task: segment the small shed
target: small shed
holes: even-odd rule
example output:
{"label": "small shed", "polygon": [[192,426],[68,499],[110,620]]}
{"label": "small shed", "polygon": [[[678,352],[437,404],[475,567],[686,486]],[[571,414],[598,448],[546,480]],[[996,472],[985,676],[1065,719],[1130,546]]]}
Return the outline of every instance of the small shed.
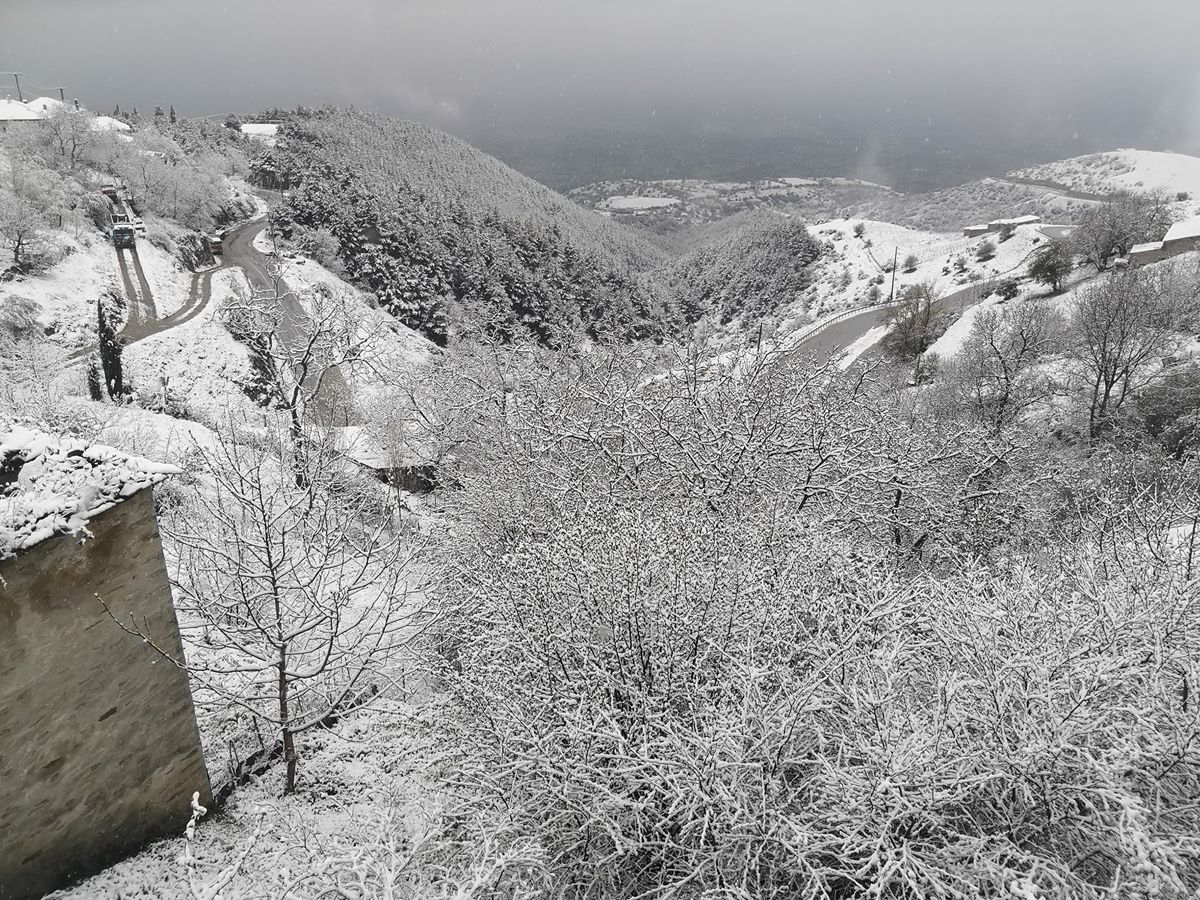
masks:
{"label": "small shed", "polygon": [[1007,227],[1018,227],[1023,225],[1038,224],[1041,220],[1041,216],[1030,214],[1011,218],[999,219],[989,222],[987,226],[987,230],[993,232],[998,232]]}
{"label": "small shed", "polygon": [[416,435],[399,436],[395,441],[387,441],[379,434],[362,426],[346,426],[334,429],[333,446],[338,455],[394,488],[412,493],[431,493],[439,484],[438,463],[433,454],[426,451]]}
{"label": "small shed", "polygon": [[1159,261],[1166,258],[1169,254],[1164,249],[1164,241],[1155,241],[1136,244],[1130,250],[1128,257],[1129,263],[1133,265],[1142,265]]}

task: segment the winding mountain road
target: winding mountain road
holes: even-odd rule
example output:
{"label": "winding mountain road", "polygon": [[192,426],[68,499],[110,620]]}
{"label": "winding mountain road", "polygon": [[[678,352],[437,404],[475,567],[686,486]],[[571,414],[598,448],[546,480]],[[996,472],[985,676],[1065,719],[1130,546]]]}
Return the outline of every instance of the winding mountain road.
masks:
{"label": "winding mountain road", "polygon": [[994,177],[994,180],[1019,186],[1042,188],[1050,192],[1066,198],[1088,202],[1102,203],[1111,198],[1107,195],[1076,190],[1060,183],[1044,179],[1033,179],[1007,175]]}
{"label": "winding mountain road", "polygon": [[[278,302],[281,314],[278,325],[278,336],[281,342],[290,347],[304,346],[309,336],[305,326],[309,316],[299,299],[278,274],[278,265],[254,246],[254,240],[266,226],[266,219],[257,219],[228,232],[223,241],[223,268],[236,266],[243,270],[253,290],[268,301]],[[319,424],[330,426],[349,424],[345,399],[350,396],[349,388],[341,371],[333,366],[319,376],[308,376],[310,382],[320,377],[319,385],[310,385],[316,392],[313,399],[312,416]]]}
{"label": "winding mountain road", "polygon": [[[807,335],[790,348],[789,352],[801,352],[822,359],[840,354],[852,345],[866,337],[871,330],[887,323],[889,313],[893,305],[885,303],[835,321]],[[937,312],[961,312],[981,299],[978,285],[973,284],[939,298],[933,305]],[[878,346],[876,342],[862,351],[873,354]]]}
{"label": "winding mountain road", "polygon": [[[128,317],[118,336],[126,346],[192,321],[211,302],[211,282],[214,272],[235,268],[241,268],[255,292],[271,301],[278,301],[282,312],[278,327],[279,340],[290,346],[304,343],[307,335],[304,327],[308,314],[299,299],[277,274],[277,265],[254,246],[254,240],[267,224],[261,217],[232,229],[223,238],[220,265],[192,274],[188,297],[175,312],[160,318],[153,295],[136,250],[116,250],[118,268],[127,300]],[[314,399],[312,415],[321,425],[348,424],[344,398],[350,395],[342,372],[335,367],[325,371]],[[68,363],[80,361],[96,350],[96,344],[90,343],[67,356]]]}

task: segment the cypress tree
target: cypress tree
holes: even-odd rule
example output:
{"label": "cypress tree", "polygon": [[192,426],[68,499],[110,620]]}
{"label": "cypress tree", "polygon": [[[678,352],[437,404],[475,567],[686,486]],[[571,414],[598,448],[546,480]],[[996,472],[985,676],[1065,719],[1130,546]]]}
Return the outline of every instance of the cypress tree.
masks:
{"label": "cypress tree", "polygon": [[97,299],[97,329],[100,363],[108,395],[115,400],[125,396],[125,387],[123,377],[122,352],[122,343],[116,332],[114,311],[106,300],[116,300],[111,291]]}

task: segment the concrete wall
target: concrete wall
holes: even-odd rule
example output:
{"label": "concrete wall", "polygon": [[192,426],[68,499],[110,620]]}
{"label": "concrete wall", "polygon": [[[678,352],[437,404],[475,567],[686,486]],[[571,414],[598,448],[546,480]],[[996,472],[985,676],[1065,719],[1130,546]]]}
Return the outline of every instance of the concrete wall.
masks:
{"label": "concrete wall", "polygon": [[1129,262],[1133,265],[1145,265],[1163,260],[1173,255],[1172,252],[1164,248],[1160,248],[1153,250],[1143,251],[1136,253],[1130,253],[1128,257]]}
{"label": "concrete wall", "polygon": [[146,489],[92,520],[92,537],[84,543],[69,535],[52,538],[0,564],[0,899],[32,898],[99,870],[156,838],[181,833],[188,819],[192,791],[209,798],[209,787],[186,674],[137,638],[120,630],[95,597],[99,593],[119,617],[135,616],[174,655],[182,653],[150,491]]}

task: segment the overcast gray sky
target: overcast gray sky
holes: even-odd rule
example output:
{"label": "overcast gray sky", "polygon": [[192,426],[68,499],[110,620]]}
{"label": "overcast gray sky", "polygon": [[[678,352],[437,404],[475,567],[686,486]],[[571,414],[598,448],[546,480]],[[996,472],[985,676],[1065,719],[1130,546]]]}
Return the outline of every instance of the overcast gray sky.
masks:
{"label": "overcast gray sky", "polygon": [[276,105],[348,103],[433,123],[485,145],[555,140],[562,133],[592,128],[617,136],[625,132],[783,134],[832,123],[863,134],[865,145],[901,132],[941,140],[952,134],[1019,144],[1138,145],[1200,152],[1200,2],[1194,0],[673,0],[452,0],[443,3],[405,0],[0,0],[0,70],[19,70],[36,94],[61,85],[92,108],[174,106],[184,115],[218,114]]}

